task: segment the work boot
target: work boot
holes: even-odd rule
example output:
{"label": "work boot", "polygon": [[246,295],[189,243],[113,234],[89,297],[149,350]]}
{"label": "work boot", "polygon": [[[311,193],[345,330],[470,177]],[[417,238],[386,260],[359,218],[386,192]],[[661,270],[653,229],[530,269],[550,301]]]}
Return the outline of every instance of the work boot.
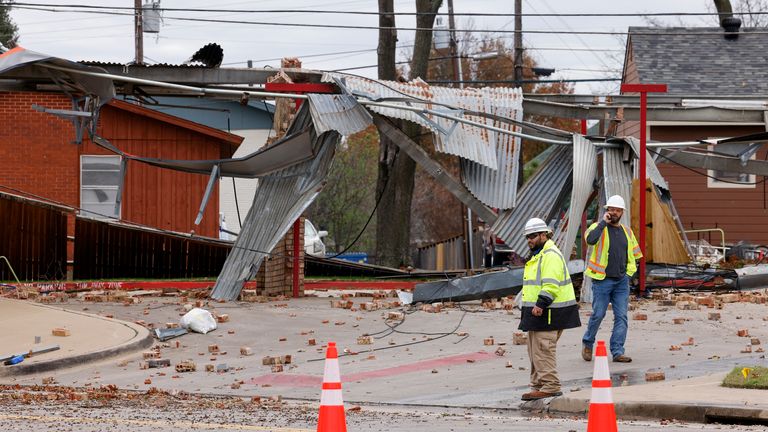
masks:
{"label": "work boot", "polygon": [[538,391],[533,391],[522,395],[522,401],[529,401],[552,397],[561,396],[563,392],[556,392],[550,393],[536,390]]}
{"label": "work boot", "polygon": [[582,352],[582,358],[586,361],[588,362],[592,360],[592,348],[585,345],[583,345]]}
{"label": "work boot", "polygon": [[627,363],[632,362],[632,358],[623,354],[618,355],[613,357],[613,362]]}

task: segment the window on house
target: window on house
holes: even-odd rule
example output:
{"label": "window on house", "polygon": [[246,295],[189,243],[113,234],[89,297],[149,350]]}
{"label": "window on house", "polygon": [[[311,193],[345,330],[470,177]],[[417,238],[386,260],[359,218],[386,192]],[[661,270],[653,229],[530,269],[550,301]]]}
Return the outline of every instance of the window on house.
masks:
{"label": "window on house", "polygon": [[[708,188],[755,188],[756,176],[753,174],[749,174],[716,170],[708,170]],[[750,144],[738,143],[725,143],[721,144],[708,146],[708,150],[719,154],[736,156],[748,148]],[[756,154],[752,154],[751,159],[756,159]]]}
{"label": "window on house", "polygon": [[82,155],[81,160],[80,205],[81,209],[80,216],[102,219],[113,218],[120,218],[120,208],[116,208],[117,195],[121,174],[121,158],[117,156],[90,156]]}

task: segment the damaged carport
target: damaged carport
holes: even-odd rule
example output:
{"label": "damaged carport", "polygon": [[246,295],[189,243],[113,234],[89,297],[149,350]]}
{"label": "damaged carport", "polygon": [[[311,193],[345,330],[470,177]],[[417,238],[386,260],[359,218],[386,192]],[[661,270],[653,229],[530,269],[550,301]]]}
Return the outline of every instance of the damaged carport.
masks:
{"label": "damaged carport", "polygon": [[[387,135],[461,201],[493,226],[498,235],[518,250],[525,250],[519,234],[521,225],[530,216],[544,216],[556,229],[556,241],[562,250],[572,250],[579,230],[581,216],[597,185],[599,202],[612,193],[630,195],[637,148],[635,139],[588,138],[521,122],[524,100],[519,91],[508,89],[451,89],[428,86],[419,82],[406,84],[377,81],[339,75],[326,75],[324,80],[338,86],[342,94],[305,96],[294,94],[281,95],[233,90],[188,88],[180,90],[214,95],[308,99],[283,140],[261,152],[236,160],[198,161],[168,161],[122,154],[137,161],[180,170],[209,174],[212,183],[221,176],[259,177],[262,182],[241,234],[217,282],[212,297],[226,299],[236,298],[244,282],[253,276],[264,258],[293,222],[317,195],[332,160],[334,148],[340,137],[362,129],[373,121],[382,133]],[[412,121],[434,131],[437,151],[460,157],[464,174],[461,180],[454,179],[419,147],[399,131],[386,117]],[[518,192],[516,186],[520,137],[534,139],[558,146],[536,176]],[[67,79],[82,73],[107,80],[132,80],[124,77],[73,69],[69,64],[53,64],[48,67],[65,72]],[[648,167],[653,185],[664,193],[665,184],[650,157]],[[598,154],[602,154],[602,182],[595,183],[598,164]],[[94,140],[119,155],[120,150],[94,135]],[[135,80],[136,84],[162,87],[166,83]],[[764,170],[763,165],[751,163],[749,170]],[[674,209],[667,197],[665,202],[675,221]],[[502,209],[498,217],[489,208]],[[567,214],[560,212],[569,202]]]}

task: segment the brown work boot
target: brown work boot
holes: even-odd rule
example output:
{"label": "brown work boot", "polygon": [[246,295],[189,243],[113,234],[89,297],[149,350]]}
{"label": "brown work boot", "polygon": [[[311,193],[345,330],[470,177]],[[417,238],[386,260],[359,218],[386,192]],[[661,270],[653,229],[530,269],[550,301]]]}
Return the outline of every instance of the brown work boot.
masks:
{"label": "brown work boot", "polygon": [[552,397],[561,396],[563,392],[556,392],[550,393],[536,390],[538,391],[533,391],[522,395],[522,401],[529,401]]}
{"label": "brown work boot", "polygon": [[613,362],[627,363],[632,362],[632,358],[623,354],[612,357],[614,358],[613,359]]}
{"label": "brown work boot", "polygon": [[583,345],[582,353],[582,357],[584,360],[588,362],[592,360],[592,348],[585,345]]}

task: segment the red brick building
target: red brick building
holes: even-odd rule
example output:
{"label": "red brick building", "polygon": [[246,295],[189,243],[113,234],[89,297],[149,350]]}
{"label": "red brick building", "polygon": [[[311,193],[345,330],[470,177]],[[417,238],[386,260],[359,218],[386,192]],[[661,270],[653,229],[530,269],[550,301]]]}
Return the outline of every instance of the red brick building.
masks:
{"label": "red brick building", "polygon": [[[208,176],[173,171],[131,161],[127,165],[121,205],[116,208],[117,185],[122,174],[120,157],[90,142],[86,136],[81,144],[75,144],[75,129],[72,122],[31,108],[33,104],[53,109],[71,110],[70,98],[58,92],[0,92],[0,166],[0,188],[9,192],[30,194],[80,209],[82,214],[115,216],[122,220],[162,229],[184,232],[194,231],[200,236],[218,237],[218,190],[213,192],[200,226],[193,225],[208,181]],[[216,159],[230,157],[243,138],[238,136],[122,101],[113,100],[101,108],[97,133],[128,154],[168,159]],[[69,223],[70,235],[74,235],[74,220]]]}

